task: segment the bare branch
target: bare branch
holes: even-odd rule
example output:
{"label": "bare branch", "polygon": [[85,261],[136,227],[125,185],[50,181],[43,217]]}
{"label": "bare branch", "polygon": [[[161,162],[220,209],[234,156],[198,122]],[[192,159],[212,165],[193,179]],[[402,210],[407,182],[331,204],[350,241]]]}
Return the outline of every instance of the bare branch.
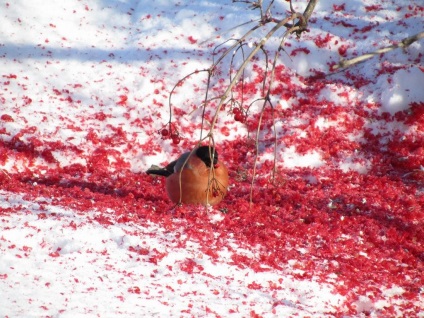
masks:
{"label": "bare branch", "polygon": [[[288,23],[284,25],[285,27],[289,29],[294,27],[294,26],[298,27],[294,32],[296,33],[297,37],[300,37],[301,33],[305,31],[306,31],[308,22],[314,10],[316,5],[319,0],[310,0],[302,15],[302,18],[299,18],[299,21],[294,25]],[[292,3],[290,0],[290,4],[291,12],[294,13],[295,11],[292,5]],[[278,21],[273,21],[276,22]]]}
{"label": "bare branch", "polygon": [[404,39],[396,45],[392,45],[360,56],[352,59],[346,60],[342,60],[336,65],[331,69],[334,70],[350,67],[351,66],[360,63],[377,55],[383,54],[398,48],[405,48],[407,47],[416,41],[420,40],[420,39],[424,38],[424,32],[419,33],[412,36]]}
{"label": "bare branch", "polygon": [[306,21],[308,21],[313,12],[318,1],[319,0],[310,0],[303,14],[304,18],[305,16]]}

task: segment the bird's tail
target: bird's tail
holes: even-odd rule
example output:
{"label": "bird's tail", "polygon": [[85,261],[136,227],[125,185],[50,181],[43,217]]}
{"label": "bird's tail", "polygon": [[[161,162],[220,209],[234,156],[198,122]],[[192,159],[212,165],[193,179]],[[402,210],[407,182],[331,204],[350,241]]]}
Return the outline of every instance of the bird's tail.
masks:
{"label": "bird's tail", "polygon": [[172,171],[167,170],[167,168],[163,168],[153,165],[146,171],[147,174],[163,176],[167,177],[172,174]]}

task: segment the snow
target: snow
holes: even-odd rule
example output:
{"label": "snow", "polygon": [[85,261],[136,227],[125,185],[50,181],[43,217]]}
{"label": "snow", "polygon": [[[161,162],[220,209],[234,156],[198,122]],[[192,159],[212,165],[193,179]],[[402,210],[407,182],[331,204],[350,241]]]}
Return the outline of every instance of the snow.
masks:
{"label": "snow", "polygon": [[[382,110],[394,114],[400,111],[407,110],[410,103],[414,101],[424,100],[424,91],[421,84],[424,80],[424,73],[417,68],[413,68],[409,70],[400,70],[393,75],[392,84],[389,90],[386,90],[381,93],[382,105]],[[383,77],[379,80],[388,80],[387,78]]]}
{"label": "snow", "polygon": [[323,163],[321,159],[321,157],[319,153],[314,151],[303,155],[299,155],[294,147],[291,147],[284,150],[283,155],[284,161],[284,165],[289,168],[300,167],[319,167],[324,164]]}
{"label": "snow", "polygon": [[[196,242],[189,242],[182,249],[176,241],[183,239],[153,223],[139,224],[117,224],[105,227],[88,220],[86,215],[79,215],[70,209],[47,205],[41,209],[39,204],[27,201],[17,195],[5,197],[6,193],[2,192],[2,210],[17,206],[23,212],[2,218],[2,259],[0,268],[3,293],[1,314],[8,316],[42,316],[46,314],[66,317],[77,315],[124,315],[171,316],[189,309],[190,315],[203,316],[210,310],[222,316],[227,315],[229,310],[233,310],[240,316],[249,315],[250,311],[262,312],[264,317],[295,314],[308,315],[313,311],[325,311],[328,306],[341,304],[343,297],[332,294],[331,287],[317,283],[297,280],[279,271],[274,271],[258,273],[249,268],[241,269],[231,264],[231,254],[223,250],[218,260],[213,260],[200,252]],[[252,284],[273,285],[274,291],[271,295],[260,288],[251,289]],[[189,261],[195,263],[194,270],[185,269],[184,264]],[[49,217],[40,217],[41,211],[48,211]],[[244,251],[235,246],[240,254]],[[227,301],[223,302],[223,294]]]}
{"label": "snow", "polygon": [[[201,0],[117,1],[102,0],[32,1],[17,0],[1,3],[0,70],[0,315],[6,317],[51,316],[150,317],[348,317],[413,316],[424,317],[423,240],[423,120],[424,84],[423,39],[404,50],[395,50],[341,72],[330,73],[331,64],[398,42],[421,31],[424,8],[419,1],[387,1],[378,5],[372,0],[348,1],[320,1],[302,38],[289,37],[278,62],[284,67],[277,72],[275,93],[271,98],[276,110],[277,166],[281,171],[277,190],[260,182],[269,181],[269,164],[273,159],[272,128],[259,134],[261,152],[255,161],[254,151],[247,146],[256,130],[253,124],[262,104],[253,104],[246,123],[236,122],[228,106],[220,114],[214,139],[222,156],[232,170],[230,191],[220,208],[175,207],[167,201],[162,181],[143,174],[151,165],[168,163],[199,140],[206,73],[196,74],[172,93],[173,123],[183,139],[178,146],[158,134],[169,119],[168,97],[177,82],[191,72],[208,68],[213,60],[212,49],[227,39],[242,36],[253,24],[233,28],[239,24],[257,19],[257,12],[238,2]],[[259,162],[255,201],[249,206],[248,189],[254,161]],[[228,81],[213,77],[214,93],[222,92]],[[289,3],[279,1],[274,14],[285,17]],[[251,47],[270,29],[265,28],[247,40]],[[204,137],[214,112],[208,108],[205,117]],[[248,69],[245,77],[252,83],[258,78],[256,71]],[[224,79],[229,66],[227,61],[217,69]],[[280,37],[270,39],[269,51],[280,45]],[[295,7],[301,12],[305,2],[294,2]],[[256,99],[258,91],[245,96]],[[309,79],[322,76],[322,82]]]}

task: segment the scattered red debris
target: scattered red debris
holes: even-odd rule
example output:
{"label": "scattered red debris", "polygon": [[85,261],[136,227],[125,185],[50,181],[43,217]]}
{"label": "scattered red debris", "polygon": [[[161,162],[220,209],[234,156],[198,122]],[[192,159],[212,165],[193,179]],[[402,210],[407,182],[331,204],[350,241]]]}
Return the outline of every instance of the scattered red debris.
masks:
{"label": "scattered red debris", "polygon": [[140,294],[141,292],[140,288],[137,286],[132,287],[128,288],[128,292],[131,293]]}
{"label": "scattered red debris", "polygon": [[126,95],[120,95],[119,98],[120,99],[117,103],[117,104],[122,106],[126,105],[128,98]]}
{"label": "scattered red debris", "polygon": [[348,47],[347,45],[341,45],[338,49],[338,51],[341,57],[342,56],[344,57],[348,54],[346,54]]}
{"label": "scattered red debris", "polygon": [[382,6],[380,5],[371,5],[369,6],[365,6],[365,11],[368,12],[374,11],[378,11],[382,9]]}
{"label": "scattered red debris", "polygon": [[300,48],[298,48],[291,51],[290,56],[295,56],[300,52],[307,54],[311,53],[310,52],[310,50],[308,48],[304,47]]}
{"label": "scattered red debris", "polygon": [[182,271],[189,273],[187,274],[192,274],[195,272],[199,272],[203,271],[203,267],[196,262],[195,260],[191,259],[187,259],[180,263],[180,267]]}
{"label": "scattered red debris", "polygon": [[258,290],[262,288],[263,287],[259,284],[255,282],[253,282],[249,284],[246,286],[250,289]]}
{"label": "scattered red debris", "polygon": [[1,115],[0,119],[3,121],[8,122],[14,122],[14,121],[13,117],[7,114],[2,114],[4,115]]}
{"label": "scattered red debris", "polygon": [[62,249],[58,248],[56,251],[49,253],[49,257],[50,256],[55,258],[60,256],[60,250]]}
{"label": "scattered red debris", "polygon": [[333,36],[331,34],[327,33],[325,37],[318,35],[314,40],[315,43],[318,48],[322,48],[326,47],[328,43],[332,40]]}
{"label": "scattered red debris", "polygon": [[191,44],[193,44],[197,43],[198,40],[194,39],[193,36],[189,36],[188,39]]}
{"label": "scattered red debris", "polygon": [[27,96],[23,96],[22,98],[23,102],[23,105],[26,106],[31,104],[32,103],[32,99]]}
{"label": "scattered red debris", "polygon": [[16,79],[17,77],[17,75],[15,74],[11,74],[7,75],[3,75],[2,77],[9,79]]}
{"label": "scattered red debris", "polygon": [[345,5],[344,3],[340,5],[333,5],[334,12],[335,11],[345,11]]}

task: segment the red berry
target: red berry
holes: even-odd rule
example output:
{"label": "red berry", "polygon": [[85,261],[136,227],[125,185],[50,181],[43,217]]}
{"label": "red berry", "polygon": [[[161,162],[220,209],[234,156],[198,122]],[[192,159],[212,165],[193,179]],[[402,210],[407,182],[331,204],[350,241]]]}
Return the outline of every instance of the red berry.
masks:
{"label": "red berry", "polygon": [[245,120],[245,116],[241,113],[238,113],[234,115],[234,117],[235,121],[242,122],[246,121]]}
{"label": "red berry", "polygon": [[237,115],[235,114],[240,114],[241,112],[240,108],[233,108],[232,113],[233,111],[233,114]]}
{"label": "red berry", "polygon": [[166,129],[162,129],[161,131],[161,135],[164,137],[168,136],[169,132],[168,129],[164,128]]}
{"label": "red berry", "polygon": [[176,134],[172,134],[174,135],[171,135],[171,137],[173,144],[179,144],[181,140],[180,136]]}

